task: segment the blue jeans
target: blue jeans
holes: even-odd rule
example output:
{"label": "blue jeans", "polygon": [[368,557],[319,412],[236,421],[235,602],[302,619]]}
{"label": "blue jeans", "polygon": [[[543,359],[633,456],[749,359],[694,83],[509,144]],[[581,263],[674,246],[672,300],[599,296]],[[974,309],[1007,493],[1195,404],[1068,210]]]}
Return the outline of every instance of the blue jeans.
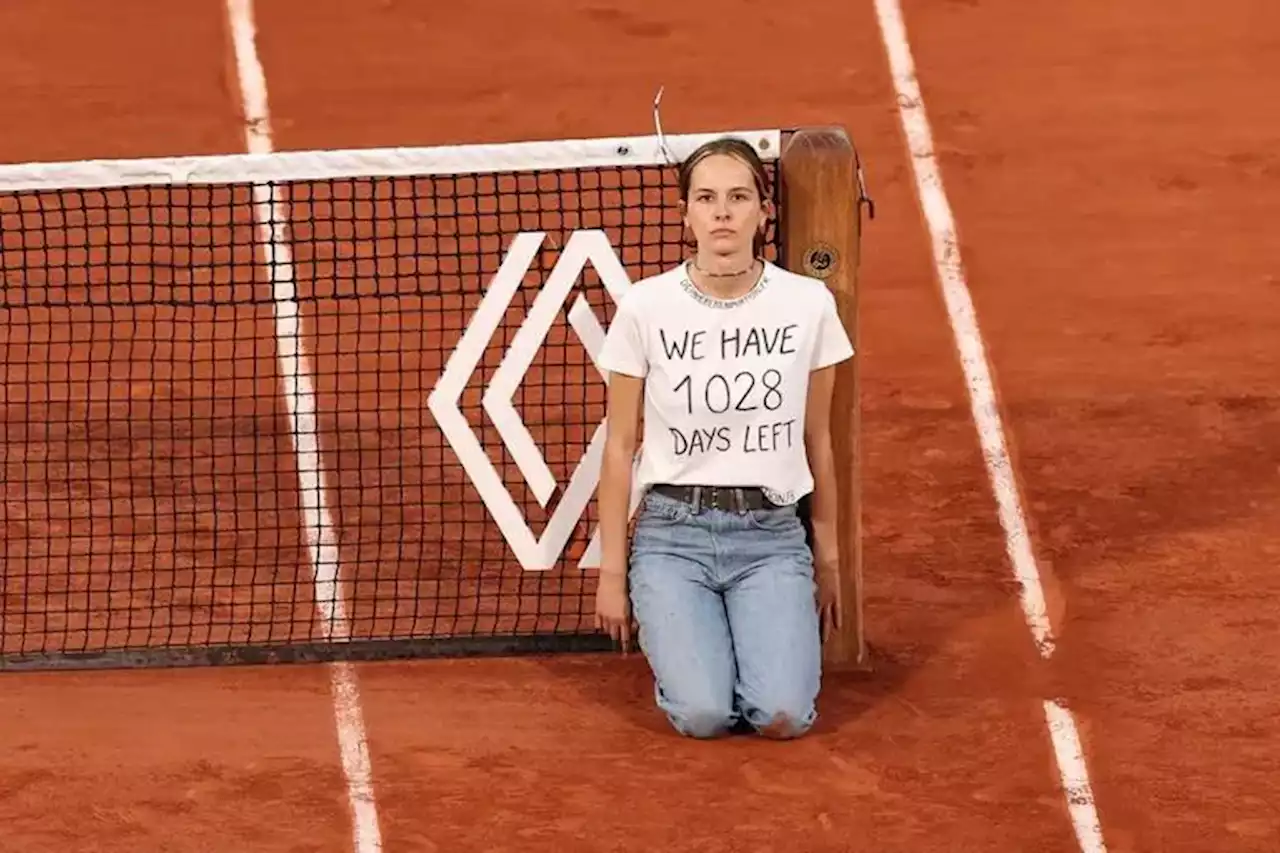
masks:
{"label": "blue jeans", "polygon": [[821,647],[812,556],[795,506],[736,512],[704,508],[696,515],[689,504],[649,492],[639,510],[631,546],[629,574],[631,603],[639,630],[639,644],[654,673],[656,702],[678,732],[691,737],[708,738],[726,734],[742,720],[766,737],[789,738],[803,735],[815,721],[821,670]]}

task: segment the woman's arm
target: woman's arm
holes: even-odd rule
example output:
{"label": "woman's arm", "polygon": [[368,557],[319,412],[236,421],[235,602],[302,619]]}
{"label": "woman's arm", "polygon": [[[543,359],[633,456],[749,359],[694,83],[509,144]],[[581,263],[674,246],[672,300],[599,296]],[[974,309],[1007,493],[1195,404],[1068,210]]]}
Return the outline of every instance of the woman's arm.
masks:
{"label": "woman's arm", "polygon": [[814,554],[819,586],[819,604],[823,621],[823,640],[827,639],[832,629],[839,629],[842,621],[840,599],[838,499],[835,460],[831,437],[831,408],[835,379],[835,366],[830,366],[814,371],[811,375],[806,405],[805,437],[807,454],[814,479],[814,488],[811,498],[811,519],[814,543]]}
{"label": "woman's arm", "polygon": [[602,574],[625,574],[627,563],[627,547],[632,469],[636,447],[644,384],[643,378],[614,373],[608,378],[606,434],[600,481],[597,492],[602,552]]}
{"label": "woman's arm", "polygon": [[597,492],[601,542],[601,573],[597,590],[595,614],[597,627],[609,634],[627,652],[630,648],[631,623],[627,587],[629,513],[633,464],[643,397],[644,379],[617,373],[611,373],[608,380],[606,434],[600,481]]}

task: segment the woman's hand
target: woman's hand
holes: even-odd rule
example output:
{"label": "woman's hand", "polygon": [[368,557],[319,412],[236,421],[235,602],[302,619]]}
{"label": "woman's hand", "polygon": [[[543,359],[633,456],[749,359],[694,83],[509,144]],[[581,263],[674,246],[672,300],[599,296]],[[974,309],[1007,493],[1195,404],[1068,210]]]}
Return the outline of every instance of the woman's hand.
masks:
{"label": "woman's hand", "polygon": [[827,643],[833,631],[841,630],[843,619],[841,596],[841,583],[838,556],[820,560],[815,565],[817,589],[816,595],[820,624],[822,642]]}
{"label": "woman's hand", "polygon": [[606,572],[601,574],[596,593],[595,604],[595,621],[597,629],[607,633],[615,642],[620,644],[624,653],[629,652],[631,645],[631,615],[626,576],[624,572]]}

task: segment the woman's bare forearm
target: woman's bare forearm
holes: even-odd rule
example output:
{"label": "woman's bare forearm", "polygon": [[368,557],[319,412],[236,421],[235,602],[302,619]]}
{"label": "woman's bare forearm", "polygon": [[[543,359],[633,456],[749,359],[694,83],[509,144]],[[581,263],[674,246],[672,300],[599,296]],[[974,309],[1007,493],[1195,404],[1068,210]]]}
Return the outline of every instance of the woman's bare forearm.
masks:
{"label": "woman's bare forearm", "polygon": [[634,445],[629,448],[624,440],[609,441],[605,449],[601,472],[601,479],[597,494],[601,542],[602,574],[625,574],[627,563],[627,552]]}
{"label": "woman's bare forearm", "polygon": [[834,391],[834,369],[826,368],[813,373],[807,402],[806,449],[814,481],[814,487],[810,498],[815,560],[821,566],[834,569],[839,556],[839,527],[836,464],[831,435],[831,403]]}
{"label": "woman's bare forearm", "polygon": [[821,565],[835,566],[839,557],[839,539],[838,498],[835,457],[829,434],[818,436],[809,450],[814,482],[814,488],[811,498],[811,522],[813,527],[815,560]]}
{"label": "woman's bare forearm", "polygon": [[615,374],[609,380],[605,446],[597,495],[601,540],[602,574],[622,575],[626,574],[632,469],[637,440],[644,384],[641,378]]}

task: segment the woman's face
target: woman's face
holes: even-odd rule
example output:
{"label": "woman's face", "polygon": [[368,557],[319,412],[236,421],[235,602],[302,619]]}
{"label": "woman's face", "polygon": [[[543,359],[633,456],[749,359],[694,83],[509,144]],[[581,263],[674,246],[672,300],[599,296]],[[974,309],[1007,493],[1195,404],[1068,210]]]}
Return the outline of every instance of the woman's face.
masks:
{"label": "woman's face", "polygon": [[713,154],[700,161],[692,173],[685,212],[685,223],[693,233],[700,250],[723,256],[744,254],[753,256],[753,241],[767,221],[767,212],[757,187],[752,170],[746,163],[731,155]]}

